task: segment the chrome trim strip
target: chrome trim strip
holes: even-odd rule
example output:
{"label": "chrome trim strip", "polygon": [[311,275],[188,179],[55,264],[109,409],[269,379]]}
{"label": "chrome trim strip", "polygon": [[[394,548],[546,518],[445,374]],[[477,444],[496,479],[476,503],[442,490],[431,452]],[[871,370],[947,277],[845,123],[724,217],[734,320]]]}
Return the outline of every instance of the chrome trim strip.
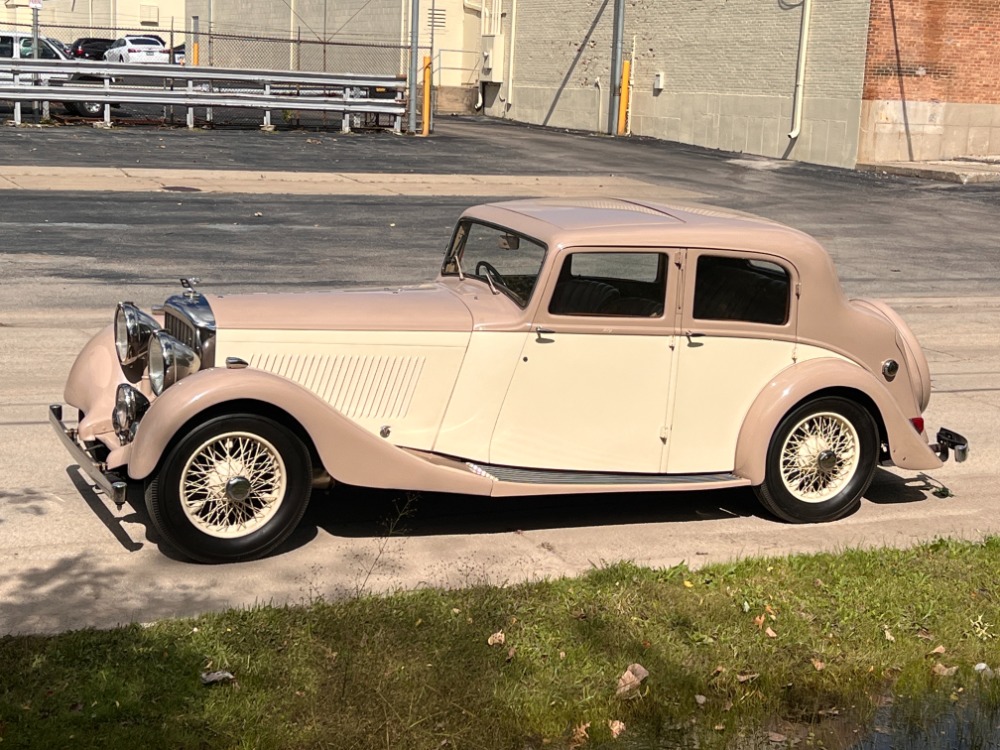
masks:
{"label": "chrome trim strip", "polygon": [[93,481],[115,504],[119,509],[125,503],[127,484],[114,476],[105,474],[94,461],[88,452],[77,442],[75,430],[64,425],[62,421],[62,404],[51,404],[49,408],[49,421],[73,459],[79,466]]}
{"label": "chrome trim strip", "polygon": [[518,483],[579,485],[668,485],[740,481],[739,477],[727,472],[700,474],[669,475],[665,474],[605,473],[531,469],[466,462],[467,466],[475,473],[498,481]]}

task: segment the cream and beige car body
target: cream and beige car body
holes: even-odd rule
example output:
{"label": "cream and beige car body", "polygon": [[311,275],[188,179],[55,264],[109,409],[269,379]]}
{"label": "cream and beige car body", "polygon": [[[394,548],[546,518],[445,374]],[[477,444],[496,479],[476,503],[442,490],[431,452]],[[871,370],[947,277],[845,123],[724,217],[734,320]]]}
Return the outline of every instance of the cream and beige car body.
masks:
{"label": "cream and beige car body", "polygon": [[[227,414],[276,422],[305,447],[313,485],[328,481],[364,486],[499,496],[754,486],[767,508],[789,521],[831,520],[854,509],[878,461],[917,471],[936,468],[952,449],[964,460],[968,443],[945,429],[931,447],[921,417],[930,396],[930,375],[920,346],[900,318],[883,303],[845,299],[829,256],[811,237],[773,222],[708,210],[612,200],[581,202],[535,200],[480,205],[464,212],[436,281],[409,287],[286,294],[216,295],[189,290],[170,299],[157,317],[123,320],[103,331],[82,351],[69,377],[64,399],[82,415],[76,427],[62,425],[61,410],[53,406],[53,420],[81,463],[121,503],[128,482],[155,482],[172,461],[171,483],[181,482],[179,500],[154,499],[149,515],[170,542],[194,559],[213,560],[254,557],[272,550],[302,515],[288,513],[283,528],[264,534],[271,517],[260,500],[235,531],[217,513],[203,525],[206,502],[246,504],[256,491],[247,461],[224,470],[216,457],[196,490],[185,490],[201,440],[177,452],[187,436],[211,420],[227,436],[253,434],[252,421],[226,434]],[[159,370],[172,355],[164,383],[150,383],[149,357]],[[279,437],[262,441],[278,455],[273,465],[287,472]],[[187,508],[171,514],[167,501]]]}

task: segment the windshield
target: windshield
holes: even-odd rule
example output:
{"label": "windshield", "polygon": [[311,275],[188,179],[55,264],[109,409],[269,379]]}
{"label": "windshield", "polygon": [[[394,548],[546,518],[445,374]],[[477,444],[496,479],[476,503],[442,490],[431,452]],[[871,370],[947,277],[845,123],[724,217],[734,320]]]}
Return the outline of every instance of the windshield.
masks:
{"label": "windshield", "polygon": [[476,279],[487,285],[494,294],[505,294],[521,307],[525,307],[535,287],[546,251],[545,246],[534,240],[506,229],[469,221],[464,221],[459,224],[442,269],[442,274]]}

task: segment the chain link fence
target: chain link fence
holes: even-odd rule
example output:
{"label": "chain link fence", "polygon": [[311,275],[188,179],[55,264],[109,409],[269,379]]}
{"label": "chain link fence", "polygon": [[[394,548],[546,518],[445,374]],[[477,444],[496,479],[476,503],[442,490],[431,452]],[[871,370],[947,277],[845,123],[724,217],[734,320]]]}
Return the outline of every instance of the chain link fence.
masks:
{"label": "chain link fence", "polygon": [[[126,36],[156,36],[170,51],[169,60],[179,65],[204,67],[325,72],[339,74],[406,76],[409,63],[409,47],[385,42],[346,41],[327,41],[301,38],[301,33],[293,38],[247,34],[220,33],[194,28],[168,28],[81,27],[68,25],[42,24],[39,34],[63,45],[69,55],[72,43],[81,38],[114,40]],[[171,112],[169,108],[146,105],[130,105],[115,108],[113,115],[115,122],[122,125],[161,122],[167,124],[184,123],[183,113]],[[284,111],[273,121],[277,128],[339,129],[341,124],[339,116],[309,112]],[[197,113],[199,125],[215,127],[231,126],[244,127],[260,124],[260,112],[228,110]],[[11,24],[12,31],[31,33],[31,24]]]}

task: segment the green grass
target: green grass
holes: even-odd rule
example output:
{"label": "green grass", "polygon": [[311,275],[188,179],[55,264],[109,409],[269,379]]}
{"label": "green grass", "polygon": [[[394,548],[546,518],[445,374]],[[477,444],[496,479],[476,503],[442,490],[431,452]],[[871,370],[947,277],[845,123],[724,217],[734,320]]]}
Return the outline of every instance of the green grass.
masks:
{"label": "green grass", "polygon": [[[306,608],[261,608],[106,631],[78,631],[51,637],[20,636],[0,638],[0,748],[407,748],[676,747],[849,746],[891,698],[894,720],[913,724],[951,709],[986,715],[1000,704],[1000,575],[1000,539],[975,544],[944,541],[905,551],[854,551],[688,569],[651,570],[620,563],[582,577],[516,586],[421,591],[316,603]],[[651,673],[631,699],[616,697],[617,680],[631,663],[640,663]],[[198,675],[212,669],[230,670],[237,682],[203,688]],[[996,681],[985,680],[972,669],[980,661],[999,671]],[[625,733],[613,740],[609,721],[625,722]],[[486,639],[502,629],[505,644],[489,646]]]}

